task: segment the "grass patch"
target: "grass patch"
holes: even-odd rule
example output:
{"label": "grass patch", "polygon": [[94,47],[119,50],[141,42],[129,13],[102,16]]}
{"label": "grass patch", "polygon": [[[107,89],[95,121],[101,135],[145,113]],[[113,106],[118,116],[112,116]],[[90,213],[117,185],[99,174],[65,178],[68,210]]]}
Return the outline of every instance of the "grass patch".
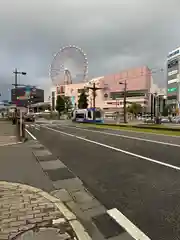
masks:
{"label": "grass patch", "polygon": [[148,129],[144,128],[136,128],[129,126],[112,126],[96,124],[86,124],[80,123],[81,126],[86,126],[95,128],[108,129],[121,130],[125,131],[142,132],[152,133],[159,134],[167,135],[172,136],[180,136],[180,131],[161,130],[161,126],[157,126],[159,127],[158,131],[157,129],[153,129],[153,126],[154,127],[158,127],[153,125],[152,128],[152,129],[146,128]]}

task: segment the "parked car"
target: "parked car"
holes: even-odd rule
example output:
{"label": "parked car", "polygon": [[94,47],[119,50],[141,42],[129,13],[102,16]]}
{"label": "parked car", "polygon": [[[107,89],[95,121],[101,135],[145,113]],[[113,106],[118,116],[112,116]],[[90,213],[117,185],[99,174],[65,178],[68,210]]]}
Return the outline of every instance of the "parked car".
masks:
{"label": "parked car", "polygon": [[154,117],[153,119],[149,118],[145,118],[144,121],[144,123],[155,123]]}
{"label": "parked car", "polygon": [[26,113],[24,116],[25,121],[30,122],[34,122],[35,121],[35,117],[34,113]]}
{"label": "parked car", "polygon": [[161,123],[170,123],[170,119],[165,117],[162,117],[161,119]]}
{"label": "parked car", "polygon": [[172,119],[172,123],[180,124],[180,116],[178,116],[173,118]]}

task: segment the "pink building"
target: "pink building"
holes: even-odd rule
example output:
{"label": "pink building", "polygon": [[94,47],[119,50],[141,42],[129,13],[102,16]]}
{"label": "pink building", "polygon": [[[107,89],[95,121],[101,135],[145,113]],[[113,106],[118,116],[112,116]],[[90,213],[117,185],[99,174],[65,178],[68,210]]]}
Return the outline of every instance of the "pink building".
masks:
{"label": "pink building", "polygon": [[[144,66],[139,68],[130,69],[116,74],[95,78],[85,83],[77,83],[66,85],[65,84],[63,94],[72,98],[74,103],[78,104],[78,98],[81,91],[85,87],[92,86],[93,82],[95,82],[96,87],[102,88],[96,92],[97,96],[96,97],[96,107],[98,107],[105,110],[109,110],[123,108],[123,104],[124,84],[126,80],[127,86],[127,101],[129,104],[135,102],[140,104],[148,110],[149,106],[149,98],[147,94],[151,92],[152,80],[151,72],[148,67]],[[93,106],[92,105],[92,92],[90,89],[88,92],[89,107]],[[57,96],[57,90],[52,90],[55,91]],[[55,86],[54,89],[57,89]]]}

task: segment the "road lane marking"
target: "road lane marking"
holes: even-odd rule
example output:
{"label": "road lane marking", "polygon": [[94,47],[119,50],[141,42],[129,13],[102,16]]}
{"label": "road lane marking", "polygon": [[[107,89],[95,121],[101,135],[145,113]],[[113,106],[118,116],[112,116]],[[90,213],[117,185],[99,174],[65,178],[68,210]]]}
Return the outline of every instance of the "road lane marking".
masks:
{"label": "road lane marking", "polygon": [[24,130],[30,135],[33,140],[37,140],[35,136],[26,129]]}
{"label": "road lane marking", "polygon": [[10,143],[0,143],[0,147],[7,146],[15,145],[18,144],[22,144],[22,142],[14,142]]}
{"label": "road lane marking", "polygon": [[[180,144],[176,144],[165,142],[155,140],[147,139],[136,137],[124,135],[114,133],[104,132],[98,130],[94,130],[86,129],[79,127],[73,127],[66,125],[68,126],[62,126],[66,128],[70,128],[75,129],[73,128],[80,130],[88,131],[90,132],[99,133],[112,136],[120,137],[134,140],[143,141],[154,143],[158,143],[159,144],[172,146],[176,147],[180,147]],[[61,127],[60,125],[59,127]]]}
{"label": "road lane marking", "polygon": [[138,240],[149,240],[151,239],[147,236],[138,228],[129,220],[117,209],[116,208],[112,208],[114,209],[107,210],[107,213],[121,226],[135,239]]}
{"label": "road lane marking", "polygon": [[130,156],[136,157],[140,159],[141,159],[154,163],[167,167],[177,170],[180,170],[180,167],[163,162],[157,161],[159,160],[154,160],[154,159],[137,154],[127,151],[124,150],[119,148],[114,147],[109,145],[103,144],[102,143],[91,140],[88,139],[83,137],[77,136],[76,135],[67,133],[62,131],[47,127],[44,126],[43,128],[48,129],[55,132],[60,133],[64,135],[65,135],[69,136],[74,137],[81,140],[95,144],[106,148],[120,152]]}

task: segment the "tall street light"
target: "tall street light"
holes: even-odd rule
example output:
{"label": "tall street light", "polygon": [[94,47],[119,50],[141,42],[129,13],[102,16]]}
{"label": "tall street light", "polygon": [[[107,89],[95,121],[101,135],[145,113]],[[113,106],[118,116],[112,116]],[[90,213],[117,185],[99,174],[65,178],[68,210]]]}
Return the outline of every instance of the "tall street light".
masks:
{"label": "tall street light", "polygon": [[124,87],[124,92],[123,105],[123,109],[124,119],[124,123],[127,123],[126,114],[127,113],[126,109],[126,105],[127,101],[126,102],[127,94],[127,81],[125,80],[124,82],[120,82],[118,83],[122,85],[123,83]]}

